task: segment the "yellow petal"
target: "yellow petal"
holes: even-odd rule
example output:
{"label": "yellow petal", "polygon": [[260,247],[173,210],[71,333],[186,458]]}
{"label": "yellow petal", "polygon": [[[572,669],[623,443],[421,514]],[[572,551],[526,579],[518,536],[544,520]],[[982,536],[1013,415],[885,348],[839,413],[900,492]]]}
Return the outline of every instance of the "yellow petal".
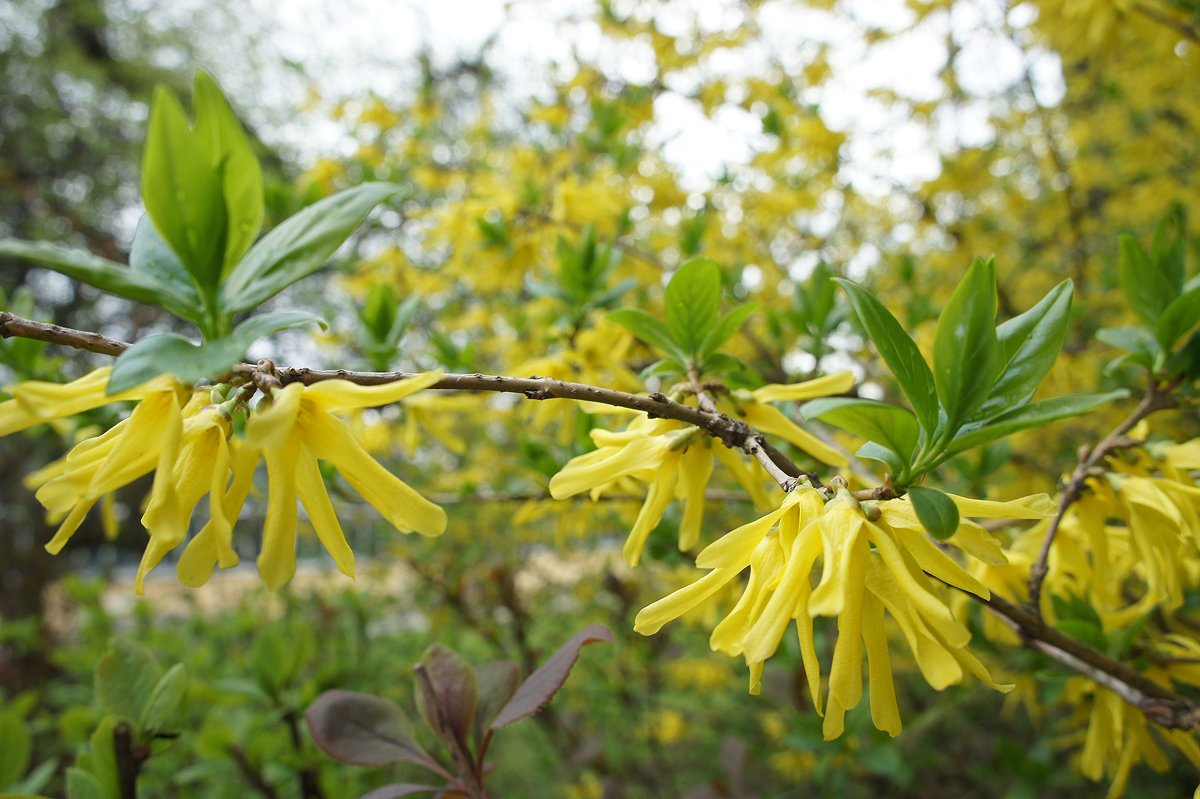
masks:
{"label": "yellow petal", "polygon": [[804,430],[779,410],[769,405],[752,403],[744,406],[740,415],[749,424],[761,433],[780,437],[790,442],[817,460],[834,467],[845,467],[848,463],[847,457],[836,449]]}
{"label": "yellow petal", "polygon": [[864,616],[862,626],[862,634],[868,661],[869,692],[872,720],[876,728],[894,737],[900,733],[902,726],[895,690],[884,618],[884,609],[880,600],[868,591],[864,597]]}
{"label": "yellow petal", "polygon": [[355,571],[354,553],[347,542],[329,497],[316,460],[306,447],[302,445],[298,448],[298,458],[296,466],[296,484],[297,492],[317,536],[342,573],[353,578]]}
{"label": "yellow petal", "polygon": [[604,447],[605,458],[581,456],[569,462],[550,480],[549,489],[552,497],[559,499],[566,498],[598,486],[602,486],[642,470],[653,470],[658,468],[667,450],[667,442],[661,437],[640,437],[618,449]]}
{"label": "yellow petal", "polygon": [[699,541],[705,504],[705,493],[712,474],[714,463],[711,449],[703,444],[697,443],[688,447],[681,460],[681,480],[679,486],[682,490],[684,510],[679,530],[679,550],[685,552],[694,548]]}
{"label": "yellow petal", "polygon": [[667,453],[659,470],[657,478],[652,484],[623,548],[623,555],[630,568],[635,567],[639,561],[649,533],[657,526],[673,498],[678,475],[678,462],[682,454],[677,452]]}
{"label": "yellow petal", "polygon": [[851,588],[850,579],[855,570],[868,554],[866,537],[860,534],[865,520],[857,509],[846,501],[835,501],[828,505],[824,514],[820,517],[819,526],[823,542],[824,564],[820,582],[814,590],[810,602],[810,613],[815,616],[840,616],[845,610]]}
{"label": "yellow petal", "polygon": [[290,580],[296,569],[296,529],[297,525],[296,462],[298,455],[298,441],[290,436],[281,446],[268,448],[263,452],[268,474],[268,501],[263,531],[262,547],[257,560],[258,571],[264,582],[271,589],[279,588]]}
{"label": "yellow petal", "polygon": [[855,380],[854,374],[848,371],[841,372],[794,384],[768,384],[752,392],[757,401],[763,403],[809,399],[845,393],[853,387]]}
{"label": "yellow petal", "polygon": [[634,630],[642,635],[651,635],[657,632],[667,623],[681,616],[699,605],[722,588],[738,575],[741,569],[715,569],[694,582],[647,606],[640,611],[635,619]]}
{"label": "yellow petal", "polygon": [[358,443],[345,423],[329,414],[318,412],[303,414],[299,430],[304,442],[314,456],[333,465],[359,494],[378,511],[384,518],[401,532],[415,531],[426,536],[440,535],[445,530],[447,519],[443,509],[425,498],[405,483],[382,467]]}
{"label": "yellow petal", "polygon": [[974,518],[995,518],[1036,519],[1053,517],[1057,512],[1058,504],[1045,493],[1041,493],[1007,501],[987,501],[949,494],[962,516]]}
{"label": "yellow petal", "polygon": [[810,584],[810,575],[814,564],[821,551],[821,538],[817,522],[813,521],[801,532],[786,562],[783,575],[766,605],[751,628],[745,634],[743,648],[747,661],[764,661],[774,654],[789,622],[795,615],[800,595]]}
{"label": "yellow petal", "polygon": [[441,370],[421,374],[399,381],[371,386],[360,385],[346,380],[325,380],[303,388],[305,401],[324,411],[336,409],[344,410],[380,406],[395,403],[440,381],[445,376]]}
{"label": "yellow petal", "polygon": [[296,423],[304,394],[304,386],[298,383],[292,383],[280,390],[275,390],[272,395],[272,401],[266,408],[261,404],[255,408],[246,426],[245,439],[247,445],[258,450],[281,446],[286,438],[290,435]]}

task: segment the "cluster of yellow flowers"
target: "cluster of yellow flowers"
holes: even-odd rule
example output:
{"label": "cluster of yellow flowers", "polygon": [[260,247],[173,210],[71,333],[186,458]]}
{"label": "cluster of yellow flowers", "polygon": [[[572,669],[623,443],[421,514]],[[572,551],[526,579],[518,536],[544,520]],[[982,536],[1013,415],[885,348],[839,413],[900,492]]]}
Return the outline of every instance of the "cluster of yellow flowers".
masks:
{"label": "cluster of yellow flowers", "polygon": [[[29,381],[8,389],[13,398],[0,404],[0,436],[125,400],[138,401],[131,414],[105,432],[82,441],[60,459],[25,478],[59,528],[45,548],[52,553],[60,552],[98,501],[153,471],[154,477],[141,522],[150,535],[135,582],[141,594],[146,574],[186,539],[193,511],[204,496],[209,496],[209,519],[186,545],[178,564],[179,580],[189,586],[206,583],[216,566],[231,567],[239,561],[232,543],[233,527],[250,492],[260,457],[266,463],[268,490],[259,571],[266,585],[278,588],[294,574],[299,499],[318,538],[344,574],[354,574],[354,557],[338,521],[318,465],[319,460],[334,466],[347,482],[400,531],[439,536],[446,527],[446,513],[382,467],[363,448],[337,413],[394,403],[440,380],[441,373],[429,373],[386,385],[366,387],[340,380],[275,387],[250,411],[241,397],[220,397],[210,388],[190,388],[165,375],[111,397],[104,392],[111,369],[102,368],[66,385]],[[233,435],[233,414],[248,413],[244,435]]]}

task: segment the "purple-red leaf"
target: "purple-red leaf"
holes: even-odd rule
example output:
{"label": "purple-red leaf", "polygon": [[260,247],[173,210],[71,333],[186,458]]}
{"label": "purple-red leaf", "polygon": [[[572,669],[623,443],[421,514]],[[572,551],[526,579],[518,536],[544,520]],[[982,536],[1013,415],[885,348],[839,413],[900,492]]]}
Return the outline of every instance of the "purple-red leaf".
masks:
{"label": "purple-red leaf", "polygon": [[593,642],[612,642],[612,633],[605,625],[591,625],[575,635],[556,652],[521,685],[515,694],[505,705],[490,725],[488,729],[499,729],[535,713],[547,704],[563,685],[583,646]]}
{"label": "purple-red leaf", "polygon": [[379,766],[400,762],[414,763],[428,767],[433,761],[412,736],[410,723],[402,709],[393,702],[378,696],[332,689],[320,695],[306,711],[305,716],[315,743],[327,754],[340,761],[361,766]]}
{"label": "purple-red leaf", "polygon": [[436,786],[406,783],[395,783],[378,788],[363,795],[360,799],[395,799],[419,794],[436,792],[444,789]]}
{"label": "purple-red leaf", "polygon": [[475,735],[477,741],[482,741],[485,733],[494,718],[515,693],[520,683],[520,672],[518,664],[509,660],[503,660],[483,663],[476,666],[475,670],[478,693],[478,704],[475,717]]}
{"label": "purple-red leaf", "polygon": [[428,648],[414,668],[417,677],[415,697],[418,710],[432,730],[452,749],[456,746],[466,747],[474,722],[478,698],[475,671],[469,663],[456,653],[438,644],[434,644]]}

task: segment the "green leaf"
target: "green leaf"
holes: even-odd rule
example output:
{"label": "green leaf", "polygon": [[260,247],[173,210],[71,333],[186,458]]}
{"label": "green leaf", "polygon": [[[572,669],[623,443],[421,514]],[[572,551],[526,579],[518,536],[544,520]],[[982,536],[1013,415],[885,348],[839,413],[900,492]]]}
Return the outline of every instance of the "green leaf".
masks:
{"label": "green leaf", "polygon": [[910,462],[919,437],[918,423],[912,413],[901,407],[866,399],[844,398],[821,398],[804,403],[800,410],[804,419],[818,419],[865,439],[876,442],[902,457],[905,463]]}
{"label": "green leaf", "polygon": [[674,340],[690,359],[698,355],[702,343],[717,320],[717,315],[721,294],[721,280],[720,269],[713,261],[705,259],[694,259],[682,265],[674,274],[665,291],[666,326]]}
{"label": "green leaf", "polygon": [[906,490],[918,518],[924,528],[936,539],[945,540],[955,534],[959,525],[959,512],[953,501],[944,493],[936,489],[916,486]]}
{"label": "green leaf", "polygon": [[938,420],[938,405],[937,392],[932,373],[916,345],[885,306],[863,287],[847,279],[833,278],[847,293],[860,324],[871,339],[912,406],[923,432],[928,436],[936,429]]}
{"label": "green leaf", "polygon": [[191,316],[184,318],[199,319],[203,314],[203,304],[195,282],[179,258],[162,237],[148,215],[143,215],[139,221],[132,243],[129,268],[133,271],[144,274],[186,302]]}
{"label": "green leaf", "polygon": [[702,342],[699,351],[701,357],[714,353],[732,337],[742,326],[745,322],[761,305],[756,302],[741,304],[728,313],[720,317],[712,326]]}
{"label": "green leaf", "polygon": [[171,720],[183,698],[187,687],[187,677],[184,665],[180,663],[170,668],[157,682],[144,707],[137,726],[144,734],[151,735],[165,727]]}
{"label": "green leaf", "polygon": [[624,327],[645,343],[664,353],[677,356],[680,361],[684,359],[670,332],[660,320],[643,310],[635,308],[623,308],[607,313],[607,319]]}
{"label": "green leaf", "polygon": [[230,335],[201,344],[197,344],[177,334],[162,334],[148,337],[136,343],[122,354],[114,364],[107,388],[109,394],[120,392],[163,374],[171,374],[183,383],[191,384],[223,375],[244,356],[247,349],[257,340],[280,330],[321,320],[306,312],[296,311],[279,311],[251,317],[236,328]]}
{"label": "green leaf", "polygon": [[726,353],[717,352],[704,357],[698,365],[699,371],[703,374],[720,374],[729,376],[746,372],[747,367],[742,361],[733,356]]}
{"label": "green leaf", "polygon": [[1162,350],[1151,332],[1142,326],[1125,326],[1117,328],[1104,328],[1097,331],[1096,338],[1100,341],[1114,347],[1127,351],[1131,355],[1125,359],[1141,365],[1148,369],[1153,369],[1156,361]]}
{"label": "green leaf", "polygon": [[0,749],[0,791],[16,784],[28,769],[32,753],[32,737],[25,721],[20,715],[10,710],[0,714],[0,742],[4,742]]}
{"label": "green leaf", "polygon": [[215,81],[204,70],[196,72],[193,97],[196,119],[196,135],[209,151],[211,162],[219,172],[227,226],[221,270],[221,276],[226,275],[252,245],[262,223],[264,208],[262,171],[241,124]]}
{"label": "green leaf", "polygon": [[120,719],[135,722],[142,717],[143,711],[162,675],[162,670],[151,652],[138,643],[118,638],[112,641],[109,648],[97,663],[95,678],[95,688],[97,700],[102,709]]}
{"label": "green leaf", "polygon": [[1090,412],[1108,402],[1129,396],[1125,389],[1101,394],[1080,394],[1037,401],[992,418],[985,423],[964,427],[951,442],[947,454],[955,454],[1021,431],[1050,424],[1068,418]]}
{"label": "green leaf", "polygon": [[882,464],[888,468],[890,474],[894,476],[904,475],[908,467],[908,460],[896,452],[873,441],[868,441],[859,448],[855,454],[857,458],[873,460]]}
{"label": "green leaf", "polygon": [[641,371],[639,375],[640,380],[645,381],[652,377],[675,376],[686,374],[686,369],[679,361],[671,358],[656,361]]}
{"label": "green leaf", "polygon": [[946,422],[947,429],[956,430],[960,422],[978,408],[987,397],[1000,364],[1001,352],[995,328],[997,301],[995,261],[975,258],[943,310],[938,322],[933,347],[934,374],[937,392],[947,417]]}
{"label": "green leaf", "polygon": [[120,297],[162,307],[181,318],[194,322],[198,317],[196,306],[147,274],[81,250],[72,249],[44,242],[28,242],[15,239],[1,239],[0,244],[0,256],[31,262]]}
{"label": "green leaf", "polygon": [[322,267],[334,253],[358,227],[373,208],[399,191],[399,186],[383,183],[367,183],[338,193],[315,203],[284,221],[258,241],[232,270],[221,287],[221,307],[224,313],[237,313],[253,309],[285,288]]}
{"label": "green leaf", "polygon": [[1200,322],[1200,287],[1196,287],[1177,297],[1168,305],[1159,318],[1155,328],[1155,338],[1163,349],[1167,351],[1194,326]]}
{"label": "green leaf", "polygon": [[210,291],[215,289],[221,275],[227,235],[227,219],[221,175],[214,163],[207,143],[190,127],[185,113],[177,98],[166,88],[159,86],[155,92],[142,164],[141,186],[143,199],[153,223],[199,285]]}
{"label": "green leaf", "polygon": [[1150,326],[1156,325],[1160,315],[1177,295],[1176,291],[1162,265],[1151,260],[1132,236],[1124,234],[1119,237],[1118,275],[1120,284],[1130,306],[1137,315]]}
{"label": "green leaf", "polygon": [[1056,360],[1065,339],[1072,299],[1073,285],[1069,279],[1059,284],[1032,308],[1000,325],[996,331],[1001,351],[1002,368],[988,395],[987,399],[972,418],[985,419],[1028,402]]}

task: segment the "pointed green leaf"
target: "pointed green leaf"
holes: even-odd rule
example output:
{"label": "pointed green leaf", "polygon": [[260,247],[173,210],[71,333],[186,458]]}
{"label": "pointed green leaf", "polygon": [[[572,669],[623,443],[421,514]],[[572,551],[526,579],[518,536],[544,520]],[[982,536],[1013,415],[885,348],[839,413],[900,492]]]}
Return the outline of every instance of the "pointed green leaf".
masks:
{"label": "pointed green leaf", "polygon": [[958,528],[960,519],[958,508],[946,494],[936,489],[918,486],[908,488],[906,492],[922,525],[930,535],[939,540],[945,540],[954,535]]}
{"label": "pointed green leaf", "polygon": [[938,400],[933,375],[916,345],[892,314],[866,289],[851,281],[840,278],[833,278],[847,293],[853,308],[864,330],[871,339],[912,406],[923,432],[928,436],[936,429],[938,420]]}
{"label": "pointed green leaf", "polygon": [[805,403],[801,408],[801,414],[806,419],[818,419],[860,437],[880,444],[901,456],[907,464],[911,459],[919,437],[918,424],[913,414],[904,408],[867,399],[841,398],[822,398]]}
{"label": "pointed green leaf", "polygon": [[162,237],[147,214],[142,216],[137,226],[131,248],[129,268],[136,272],[143,273],[184,300],[196,319],[202,315],[203,304],[194,280],[176,254]]}
{"label": "pointed green leaf", "polygon": [[193,98],[195,107],[197,137],[208,150],[212,164],[219,174],[227,224],[227,232],[222,259],[222,275],[226,275],[252,245],[262,223],[264,208],[262,171],[241,124],[217,84],[208,73],[201,70],[196,73]]}
{"label": "pointed green leaf", "polygon": [[317,202],[294,215],[263,236],[231,271],[221,287],[221,307],[225,313],[237,313],[253,309],[288,286],[321,268],[359,226],[373,208],[396,193],[401,188],[393,184],[367,183],[341,192]]}
{"label": "pointed green leaf", "polygon": [[947,416],[946,425],[952,431],[984,402],[999,368],[1001,354],[995,326],[997,295],[994,260],[975,258],[943,310],[937,325],[933,350],[934,372],[937,393]]}
{"label": "pointed green leaf", "polygon": [[745,322],[761,305],[756,302],[743,303],[718,319],[709,330],[700,347],[700,353],[701,357],[714,353],[730,339],[733,335],[737,333]]}
{"label": "pointed green leaf", "polygon": [[93,774],[78,768],[68,768],[66,774],[66,793],[67,799],[117,799],[107,796],[101,784]]}
{"label": "pointed green leaf", "polygon": [[951,442],[947,454],[955,454],[1023,430],[1044,426],[1068,418],[1090,412],[1110,401],[1126,397],[1128,392],[1121,390],[1102,394],[1082,394],[1037,401],[992,418],[985,423],[964,427]]}
{"label": "pointed green leaf", "polygon": [[72,249],[44,242],[28,242],[10,238],[0,240],[0,256],[29,262],[50,269],[114,295],[164,308],[179,317],[194,322],[200,317],[196,306],[150,275],[81,250]]}
{"label": "pointed green leaf", "polygon": [[1025,312],[1001,324],[996,331],[1001,350],[1001,370],[984,403],[970,418],[985,419],[1025,403],[1030,399],[1056,360],[1066,336],[1072,298],[1073,286],[1070,280],[1065,280],[1052,289],[1042,300]]}
{"label": "pointed green leaf", "polygon": [[1144,322],[1153,327],[1161,314],[1175,297],[1177,293],[1162,268],[1148,257],[1137,241],[1130,235],[1124,234],[1119,237],[1118,277],[1121,287],[1131,308]]}
{"label": "pointed green leaf", "polygon": [[609,313],[606,318],[611,321],[624,327],[645,343],[665,354],[674,355],[678,357],[682,355],[680,346],[677,346],[666,326],[659,320],[645,311],[635,308],[622,308]]}
{"label": "pointed green leaf", "polygon": [[155,92],[143,158],[141,185],[143,200],[156,227],[199,285],[210,290],[215,288],[221,274],[227,234],[227,218],[221,176],[213,161],[208,147],[190,126],[182,106],[170,91],[160,85]]}
{"label": "pointed green leaf", "polygon": [[684,264],[675,272],[665,291],[666,325],[674,341],[678,343],[688,357],[694,357],[698,354],[702,343],[716,322],[721,293],[721,280],[720,269],[713,261],[705,259],[694,259]]}
{"label": "pointed green leaf", "polygon": [[1200,286],[1190,290],[1175,298],[1164,310],[1155,327],[1155,338],[1163,349],[1169,351],[1177,341],[1185,335],[1195,326],[1200,323]]}

